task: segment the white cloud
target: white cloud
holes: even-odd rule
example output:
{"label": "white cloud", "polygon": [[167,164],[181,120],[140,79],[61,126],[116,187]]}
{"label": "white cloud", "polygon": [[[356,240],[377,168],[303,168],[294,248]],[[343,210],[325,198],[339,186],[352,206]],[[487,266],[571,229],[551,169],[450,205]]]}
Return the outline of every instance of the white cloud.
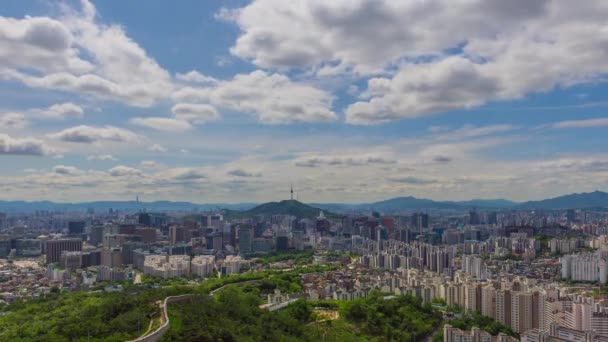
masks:
{"label": "white cloud", "polygon": [[187,73],[177,73],[175,78],[181,81],[193,83],[204,83],[213,84],[218,82],[218,80],[212,77],[204,75],[197,71],[193,70]]}
{"label": "white cloud", "polygon": [[[363,1],[338,0],[329,2],[321,0],[282,1],[278,0],[257,0],[236,11],[222,10],[219,15],[222,19],[236,22],[242,33],[230,51],[235,55],[250,60],[256,65],[267,68],[302,68],[320,66],[328,64],[342,64],[363,73],[376,72],[401,59],[441,54],[448,48],[452,48],[470,39],[478,37],[493,37],[502,32],[511,30],[543,15],[548,1],[542,0],[512,2],[507,6],[498,1],[488,2],[480,0],[455,2],[446,0],[420,1]],[[451,30],[441,29],[448,23]]]}
{"label": "white cloud", "polygon": [[50,72],[63,70],[75,73],[80,73],[92,70],[93,66],[88,62],[80,58],[78,51],[74,44],[74,37],[68,28],[61,21],[45,17],[26,17],[22,19],[9,18],[0,16],[0,52],[0,64],[4,68],[20,69],[25,68],[31,68],[40,72]]}
{"label": "white cloud", "polygon": [[[0,17],[0,66],[0,77],[21,82],[31,87],[67,91],[99,98],[124,102],[131,105],[147,107],[170,94],[173,87],[170,74],[156,63],[138,44],[128,37],[122,26],[111,24],[102,24],[97,21],[95,7],[88,0],[82,0],[80,12],[61,4],[62,16],[56,19],[45,17],[27,17],[23,19],[16,19]],[[86,59],[80,55],[86,55]]]}
{"label": "white cloud", "polygon": [[128,121],[132,124],[142,126],[162,131],[175,132],[181,132],[189,130],[193,128],[189,122],[172,118],[158,117],[151,117],[143,118],[137,117],[139,118],[133,118]]}
{"label": "white cloud", "polygon": [[143,175],[141,171],[135,168],[130,167],[122,165],[118,165],[118,166],[111,168],[108,172],[111,176],[115,177],[136,176],[141,176]]}
{"label": "white cloud", "polygon": [[486,76],[479,70],[479,66],[461,57],[454,56],[435,63],[409,65],[402,68],[392,79],[386,78],[373,78],[368,81],[368,88],[363,95],[370,100],[353,103],[345,110],[347,123],[358,124],[375,124],[397,119],[410,118],[464,108],[471,108],[481,105],[489,98],[495,95],[499,90],[495,80],[490,75]]}
{"label": "white cloud", "polygon": [[556,122],[548,126],[556,129],[577,128],[587,128],[604,127],[608,127],[608,118],[597,118],[593,119],[572,120]]}
{"label": "white cloud", "polygon": [[27,155],[42,156],[51,154],[53,151],[47,147],[47,144],[40,140],[32,138],[12,138],[11,136],[4,134],[0,134],[0,155],[4,154],[7,155]]}
{"label": "white cloud", "polygon": [[44,117],[58,119],[64,119],[68,117],[74,117],[78,118],[82,116],[84,112],[81,106],[75,104],[70,102],[55,104],[47,108],[48,109],[34,110],[33,112],[40,115]]}
{"label": "white cloud", "polygon": [[7,112],[9,113],[0,114],[0,130],[7,130],[18,129],[23,128],[28,125],[28,121],[22,113],[14,112]]}
{"label": "white cloud", "polygon": [[257,0],[235,11],[222,11],[219,17],[235,22],[242,31],[231,50],[233,54],[266,68],[302,68],[320,75],[353,72],[360,75],[382,75],[368,80],[368,86],[357,103],[348,106],[345,111],[347,122],[355,124],[371,124],[477,107],[492,101],[516,99],[531,94],[583,83],[595,82],[608,72],[608,30],[605,25],[608,8],[603,0],[590,0],[580,4],[565,0],[520,0],[507,2],[478,0],[466,1],[434,0],[430,1],[326,1],[318,0],[304,1]]}
{"label": "white cloud", "polygon": [[96,127],[84,125],[69,128],[49,135],[50,138],[66,142],[79,143],[87,143],[87,144],[101,141],[116,142],[135,142],[141,139],[140,137],[131,131],[125,129],[112,126]]}
{"label": "white cloud", "polygon": [[183,103],[179,103],[174,105],[171,110],[174,115],[176,119],[184,121],[195,124],[200,124],[218,119],[219,115],[214,107],[210,105],[206,104],[197,104]]}
{"label": "white cloud", "polygon": [[247,74],[238,74],[230,81],[221,81],[215,86],[203,88],[196,88],[188,87],[177,90],[172,96],[176,101],[207,102],[217,106],[240,112],[254,114],[260,122],[268,124],[281,124],[299,122],[324,122],[336,120],[337,116],[331,109],[333,99],[332,95],[322,90],[309,85],[293,82],[287,76],[280,74],[269,74],[260,70]]}

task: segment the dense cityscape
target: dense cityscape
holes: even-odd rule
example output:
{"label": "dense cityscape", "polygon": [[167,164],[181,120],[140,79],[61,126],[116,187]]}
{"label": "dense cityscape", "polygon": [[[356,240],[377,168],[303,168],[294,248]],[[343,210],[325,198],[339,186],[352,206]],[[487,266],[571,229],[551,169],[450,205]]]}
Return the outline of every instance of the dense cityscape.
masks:
{"label": "dense cityscape", "polygon": [[185,0],[176,1],[2,0],[0,4],[0,342],[608,342],[608,0]]}
{"label": "dense cityscape", "polygon": [[[284,201],[264,204],[246,211],[220,210],[212,212],[147,212],[145,203],[135,202],[139,210],[110,209],[101,213],[93,208],[81,212],[39,211],[24,213],[1,214],[0,265],[0,294],[6,320],[11,316],[11,308],[20,303],[78,292],[131,292],[134,286],[169,286],[172,281],[193,289],[211,279],[228,279],[249,274],[248,281],[267,278],[266,271],[292,271],[296,266],[304,269],[294,275],[295,285],[285,288],[276,284],[259,289],[260,308],[271,311],[285,309],[300,299],[312,303],[362,300],[378,292],[388,296],[412,296],[441,313],[442,319],[429,332],[448,341],[562,341],[608,341],[608,306],[604,289],[608,276],[608,212],[604,209],[507,210],[489,209],[412,211],[405,208],[398,214],[385,214],[380,212],[332,213],[296,201],[292,198]],[[151,317],[143,317],[151,325],[141,337],[159,341],[166,328],[151,329],[163,313],[164,308]],[[492,321],[495,327],[486,331],[478,324],[462,324],[472,314]],[[337,310],[332,317],[324,320],[339,319]]]}

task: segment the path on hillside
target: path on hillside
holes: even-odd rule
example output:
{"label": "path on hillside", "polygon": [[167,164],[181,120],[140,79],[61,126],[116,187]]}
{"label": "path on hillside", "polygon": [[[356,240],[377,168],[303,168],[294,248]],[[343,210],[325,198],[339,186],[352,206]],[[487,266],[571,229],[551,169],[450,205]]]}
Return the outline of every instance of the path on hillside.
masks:
{"label": "path on hillside", "polygon": [[[156,302],[159,306],[159,317],[151,320],[147,331],[139,337],[133,340],[127,342],[154,342],[159,340],[163,335],[165,331],[169,328],[170,324],[168,313],[168,305],[170,300],[185,299],[189,299],[197,294],[184,294],[186,295],[174,296],[169,296],[160,301]],[[241,281],[224,285],[210,292],[208,296],[212,296],[229,286],[237,285],[241,285],[258,282],[261,280],[259,279],[255,279],[253,280],[249,280]],[[160,320],[160,326],[154,331],[150,332],[154,322],[156,319]]]}

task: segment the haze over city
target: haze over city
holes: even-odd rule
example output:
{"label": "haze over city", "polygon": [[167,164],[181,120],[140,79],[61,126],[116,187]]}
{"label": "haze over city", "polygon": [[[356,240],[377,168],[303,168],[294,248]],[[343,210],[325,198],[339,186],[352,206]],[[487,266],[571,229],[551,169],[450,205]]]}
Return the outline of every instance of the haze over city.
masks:
{"label": "haze over city", "polygon": [[116,2],[8,0],[0,7],[0,199],[72,202],[102,200],[178,200],[206,203],[261,202],[286,198],[292,183],[300,201],[361,203],[408,195],[439,200],[498,198],[519,201],[542,199],[570,193],[608,189],[606,73],[606,6],[604,1],[484,1],[482,6],[476,1],[329,1],[244,1]]}

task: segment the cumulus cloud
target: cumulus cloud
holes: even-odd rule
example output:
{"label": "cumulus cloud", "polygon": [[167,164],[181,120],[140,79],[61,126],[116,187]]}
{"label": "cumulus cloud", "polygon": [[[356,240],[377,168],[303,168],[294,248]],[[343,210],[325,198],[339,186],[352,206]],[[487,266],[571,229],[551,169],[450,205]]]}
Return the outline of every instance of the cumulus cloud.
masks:
{"label": "cumulus cloud", "polygon": [[174,105],[171,110],[177,120],[181,120],[195,124],[200,124],[220,118],[216,110],[213,106],[206,104],[177,103],[179,104]]}
{"label": "cumulus cloud", "polygon": [[227,174],[232,176],[239,177],[247,177],[245,178],[254,177],[260,177],[263,175],[259,172],[255,172],[249,171],[242,169],[232,169],[227,172]]}
{"label": "cumulus cloud", "polygon": [[162,131],[175,132],[180,132],[189,130],[193,128],[189,122],[172,118],[158,117],[150,117],[144,118],[139,117],[128,120],[132,124],[137,125],[154,129]]}
{"label": "cumulus cloud", "polygon": [[604,127],[608,127],[608,118],[596,118],[594,119],[572,120],[556,122],[548,126],[551,128],[557,129],[580,128],[587,128]]}
{"label": "cumulus cloud", "polygon": [[34,110],[34,112],[44,117],[58,119],[64,119],[68,117],[82,117],[84,111],[82,107],[76,104],[69,102],[52,105],[46,109]]}
{"label": "cumulus cloud", "polygon": [[75,73],[80,73],[92,70],[93,65],[79,57],[78,51],[74,46],[74,37],[68,28],[60,21],[46,17],[26,17],[22,19],[0,17],[0,63],[3,67],[16,69],[29,68],[42,72],[50,72],[64,70]]}
{"label": "cumulus cloud", "polygon": [[477,65],[468,60],[461,57],[453,56],[434,63],[406,65],[392,78],[374,78],[369,80],[367,89],[364,95],[369,99],[357,102],[348,106],[345,112],[347,122],[353,124],[375,124],[398,119],[419,117],[425,115],[466,108],[472,108],[480,105],[499,91],[498,86],[491,76],[483,74]]}
{"label": "cumulus cloud", "polygon": [[[472,38],[481,37],[492,37],[543,15],[548,1],[542,0],[511,2],[508,6],[480,0],[454,3],[447,0],[397,2],[388,0],[374,1],[355,1],[341,0],[328,2],[320,0],[281,1],[277,0],[256,0],[237,10],[222,10],[218,16],[223,19],[234,22],[240,27],[241,34],[232,48],[231,53],[263,67],[299,68],[321,66],[330,63],[352,67],[358,72],[374,72],[399,59],[442,54],[446,48],[454,47]],[[446,23],[450,23],[450,30],[437,29]]]}
{"label": "cumulus cloud", "polygon": [[[241,33],[231,50],[232,54],[265,68],[292,68],[316,71],[318,75],[350,74],[382,76],[369,79],[359,101],[347,107],[345,111],[347,122],[355,124],[373,124],[477,107],[492,101],[516,99],[531,94],[598,80],[607,73],[608,39],[604,18],[608,15],[608,8],[602,0],[591,0],[577,5],[567,0],[520,0],[507,2],[478,0],[454,2],[449,0],[415,1],[306,1],[256,0],[239,9],[221,11],[219,17],[238,24]],[[449,31],[439,28],[449,25]]]}
{"label": "cumulus cloud", "polygon": [[195,70],[185,73],[177,73],[176,75],[176,79],[181,81],[193,83],[204,83],[213,84],[218,82],[218,80],[212,77],[204,75],[199,72]]}
{"label": "cumulus cloud", "polygon": [[8,135],[4,134],[0,134],[0,154],[11,155],[25,155],[42,156],[51,154],[52,152],[43,141],[37,139],[31,138],[14,138]]}
{"label": "cumulus cloud", "polygon": [[396,160],[382,156],[368,155],[370,156],[312,156],[301,158],[295,161],[295,165],[301,167],[310,167],[312,168],[324,166],[349,166],[380,165],[392,164],[396,163]]}
{"label": "cumulus cloud", "polygon": [[324,122],[336,120],[337,116],[331,109],[333,96],[327,92],[312,86],[291,81],[287,76],[278,73],[270,74],[264,71],[258,70],[247,74],[238,74],[232,80],[221,81],[213,87],[199,88],[185,87],[174,92],[173,96],[174,100],[184,102],[207,102],[213,105],[236,111],[253,114],[260,122],[268,124],[281,124],[299,122]]}
{"label": "cumulus cloud", "polygon": [[24,114],[16,112],[7,112],[9,113],[0,114],[0,129],[18,129],[23,128],[27,126],[28,122]]}
{"label": "cumulus cloud", "polygon": [[87,143],[87,144],[101,141],[116,142],[135,142],[140,139],[138,135],[128,130],[112,126],[96,127],[84,125],[69,128],[49,135],[50,138],[66,142],[79,143]]}
{"label": "cumulus cloud", "polygon": [[[63,15],[57,19],[45,17],[27,17],[23,19],[0,18],[0,64],[4,67],[0,72],[0,76],[9,79],[19,81],[31,87],[66,91],[89,95],[94,97],[124,102],[136,106],[150,106],[170,93],[173,87],[170,74],[156,63],[138,44],[128,37],[122,26],[97,22],[95,6],[86,0],[82,0],[80,12],[62,5]],[[80,56],[81,52],[91,57],[87,59]]]}
{"label": "cumulus cloud", "polygon": [[141,171],[135,168],[130,167],[122,165],[119,165],[114,167],[109,170],[108,171],[109,174],[114,177],[136,176],[141,176],[143,175]]}

